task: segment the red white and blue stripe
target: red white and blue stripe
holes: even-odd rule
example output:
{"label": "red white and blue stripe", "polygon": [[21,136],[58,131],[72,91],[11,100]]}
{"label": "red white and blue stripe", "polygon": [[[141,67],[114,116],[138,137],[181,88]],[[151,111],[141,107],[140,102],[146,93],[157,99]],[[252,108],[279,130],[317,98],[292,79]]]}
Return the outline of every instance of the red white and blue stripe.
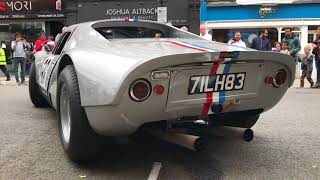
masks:
{"label": "red white and blue stripe", "polygon": [[[225,103],[226,99],[226,95],[225,91],[220,91],[222,92],[211,92],[206,94],[206,98],[203,106],[201,114],[202,116],[206,116],[213,113],[211,109],[211,105],[214,103],[218,103],[224,106],[223,112],[224,111],[226,111],[231,105],[232,107],[232,103],[227,104]],[[232,63],[230,62],[235,61],[236,61],[239,54],[237,51],[238,55],[234,58],[225,58],[221,56],[217,57],[217,61],[214,62],[210,70],[210,76],[214,76],[218,74],[228,74],[230,71]],[[186,42],[164,40],[164,42],[166,42],[179,46],[196,50],[203,52],[219,52],[219,50],[206,47]],[[220,52],[223,53],[227,53],[225,52]]]}

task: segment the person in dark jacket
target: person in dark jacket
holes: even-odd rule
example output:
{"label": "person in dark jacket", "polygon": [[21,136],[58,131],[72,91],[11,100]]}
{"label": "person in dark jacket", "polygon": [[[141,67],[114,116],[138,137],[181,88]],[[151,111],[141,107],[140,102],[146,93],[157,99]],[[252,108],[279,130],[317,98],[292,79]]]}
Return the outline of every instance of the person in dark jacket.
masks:
{"label": "person in dark jacket", "polygon": [[299,53],[301,49],[301,45],[300,41],[298,37],[294,35],[291,28],[285,28],[285,36],[282,40],[282,42],[287,42],[290,50],[290,55],[294,58],[295,62],[297,62]]}
{"label": "person in dark jacket", "polygon": [[268,32],[267,30],[261,30],[260,32],[260,36],[257,37],[253,39],[252,43],[250,47],[253,49],[254,49],[262,51],[271,51],[272,49],[271,43],[270,42],[268,38],[267,40]]}
{"label": "person in dark jacket", "polygon": [[320,88],[320,27],[318,27],[317,34],[317,36],[314,42],[313,43],[313,48],[314,46],[313,53],[315,56],[315,63],[317,71],[317,78],[316,83],[314,87],[315,88]]}

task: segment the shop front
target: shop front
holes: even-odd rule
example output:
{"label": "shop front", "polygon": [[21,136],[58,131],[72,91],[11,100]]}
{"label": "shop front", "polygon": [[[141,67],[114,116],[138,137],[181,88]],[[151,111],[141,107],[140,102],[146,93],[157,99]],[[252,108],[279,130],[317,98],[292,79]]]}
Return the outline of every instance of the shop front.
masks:
{"label": "shop front", "polygon": [[[300,38],[302,49],[315,39],[315,32],[318,26],[320,26],[320,15],[316,12],[320,12],[320,3],[303,3],[303,1],[299,1],[296,3],[286,4],[252,5],[237,5],[236,3],[232,3],[222,6],[218,6],[218,4],[205,1],[202,1],[201,8],[201,21],[207,25],[216,41],[226,42],[231,39],[236,31],[240,31],[242,33],[242,37],[248,46],[250,46],[252,39],[258,36],[259,30],[264,29],[269,30],[269,38],[272,43],[279,41],[279,43],[284,36],[284,28],[288,27],[292,28],[295,35]],[[315,74],[313,74],[314,78]]]}
{"label": "shop front", "polygon": [[46,33],[47,35],[51,35],[55,36],[60,31],[63,26],[65,16],[61,7],[61,0],[2,0],[0,3],[0,41],[4,41],[8,46],[14,38],[14,34],[18,32],[21,33],[28,42],[33,43],[38,38],[41,33]]}
{"label": "shop front", "polygon": [[191,32],[197,33],[199,32],[200,18],[200,1],[190,0],[143,0],[139,1],[135,0],[102,0],[98,1],[88,0],[76,0],[72,2],[70,1],[66,2],[67,17],[68,25],[82,22],[98,20],[105,19],[123,19],[127,18],[131,19],[148,20],[156,21],[161,22],[171,22],[175,27],[187,26]]}

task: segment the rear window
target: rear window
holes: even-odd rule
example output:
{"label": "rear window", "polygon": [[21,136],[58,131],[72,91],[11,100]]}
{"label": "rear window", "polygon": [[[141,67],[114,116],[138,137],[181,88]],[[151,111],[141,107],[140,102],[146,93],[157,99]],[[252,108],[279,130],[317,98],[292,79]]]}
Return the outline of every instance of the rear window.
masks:
{"label": "rear window", "polygon": [[140,27],[99,27],[101,28],[96,28],[96,32],[97,30],[101,35],[107,39],[127,39],[146,38],[169,38],[166,32],[162,32],[161,30],[153,29],[154,28]]}

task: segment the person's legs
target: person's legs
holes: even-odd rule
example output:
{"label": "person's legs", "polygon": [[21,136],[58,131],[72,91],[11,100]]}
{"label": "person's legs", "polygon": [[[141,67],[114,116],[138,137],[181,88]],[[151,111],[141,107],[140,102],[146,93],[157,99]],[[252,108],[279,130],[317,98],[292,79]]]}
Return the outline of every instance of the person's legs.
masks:
{"label": "person's legs", "polygon": [[307,80],[309,81],[310,85],[310,87],[313,87],[314,83],[314,82],[311,77],[312,71],[308,71],[310,72],[307,72]]}
{"label": "person's legs", "polygon": [[302,74],[300,80],[300,87],[304,87],[304,80],[307,74],[306,70],[302,70]]}
{"label": "person's legs", "polygon": [[21,83],[24,84],[25,82],[25,77],[26,63],[26,59],[24,58],[20,58],[20,62],[21,72],[20,77],[21,75]]}
{"label": "person's legs", "polygon": [[7,70],[5,65],[0,65],[0,68],[2,72],[6,75],[7,79],[6,81],[10,81],[10,75],[8,71]]}
{"label": "person's legs", "polygon": [[19,58],[13,58],[13,62],[14,68],[15,77],[17,84],[21,84],[20,83],[18,72],[19,62]]}
{"label": "person's legs", "polygon": [[315,87],[318,87],[319,89],[320,85],[320,59],[316,58],[315,61],[317,73],[317,78]]}

